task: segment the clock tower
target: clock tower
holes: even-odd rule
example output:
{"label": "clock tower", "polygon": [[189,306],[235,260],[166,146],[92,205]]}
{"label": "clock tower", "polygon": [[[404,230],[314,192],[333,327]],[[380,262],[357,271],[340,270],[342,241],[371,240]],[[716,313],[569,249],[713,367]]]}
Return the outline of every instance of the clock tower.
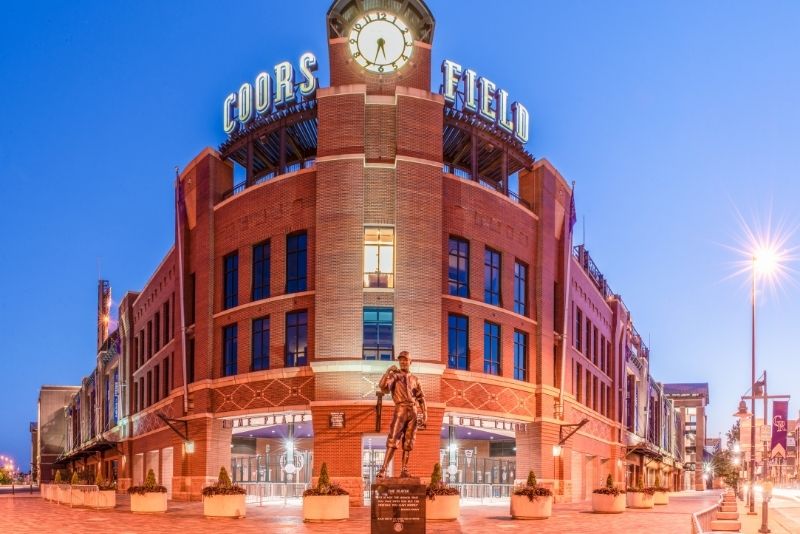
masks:
{"label": "clock tower", "polygon": [[[322,461],[335,462],[338,480],[348,486],[354,501],[363,487],[362,453],[369,438],[377,449],[383,446],[391,410],[383,411],[382,433],[375,433],[374,388],[365,393],[366,382],[376,381],[392,361],[371,360],[364,350],[368,317],[377,314],[392,322],[391,344],[394,356],[405,349],[411,354],[430,408],[427,429],[418,433],[410,467],[413,476],[426,476],[438,460],[443,410],[439,396],[442,365],[443,185],[442,181],[444,97],[431,92],[431,49],[435,19],[421,0],[335,0],[327,15],[330,63],[330,86],[317,90],[318,128],[315,242],[330,245],[315,255],[316,284],[314,338],[315,401],[312,405],[315,441],[314,469],[317,473]],[[327,424],[333,403],[346,414],[347,430],[332,429]],[[380,270],[390,275],[376,278],[371,262],[380,248]]]}

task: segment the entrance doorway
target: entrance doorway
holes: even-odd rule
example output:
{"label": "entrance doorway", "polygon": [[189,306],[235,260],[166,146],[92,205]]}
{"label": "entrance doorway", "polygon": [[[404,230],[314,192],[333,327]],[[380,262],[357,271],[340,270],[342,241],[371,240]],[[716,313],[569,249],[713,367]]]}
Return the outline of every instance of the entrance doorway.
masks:
{"label": "entrance doorway", "polygon": [[[364,488],[363,493],[363,497],[365,504],[371,501],[371,486],[375,481],[377,473],[382,466],[386,455],[386,435],[373,434],[362,436],[362,476]],[[394,458],[387,468],[387,476],[393,476]]]}

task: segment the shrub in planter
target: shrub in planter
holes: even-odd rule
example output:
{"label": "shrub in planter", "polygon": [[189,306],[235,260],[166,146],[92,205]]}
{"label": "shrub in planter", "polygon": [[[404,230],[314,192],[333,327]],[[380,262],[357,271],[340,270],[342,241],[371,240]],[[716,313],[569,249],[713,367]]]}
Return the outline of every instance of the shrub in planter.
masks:
{"label": "shrub in planter", "polygon": [[553,494],[551,490],[547,488],[538,486],[535,474],[531,469],[525,485],[516,487],[511,497],[510,510],[512,518],[519,519],[545,519],[550,517],[552,513]]}
{"label": "shrub in planter", "polygon": [[669,495],[668,497],[669,488],[662,486],[660,473],[658,470],[656,474],[655,484],[652,488],[654,491],[654,505],[667,505],[669,502]]}
{"label": "shrub in planter", "polygon": [[442,471],[440,463],[435,463],[430,482],[426,489],[427,502],[426,503],[426,520],[454,520],[458,518],[460,509],[460,494],[458,490],[448,485],[442,481]]}
{"label": "shrub in planter", "polygon": [[621,513],[625,511],[626,503],[626,494],[625,490],[615,487],[612,476],[609,474],[606,480],[606,486],[593,490],[592,499],[592,511],[595,513]]}
{"label": "shrub in planter", "polygon": [[246,490],[240,486],[233,484],[225,468],[221,466],[217,482],[213,485],[204,487],[202,491],[204,515],[208,517],[245,517],[246,513],[246,507],[245,503],[246,495]]}
{"label": "shrub in planter", "polygon": [[326,463],[322,463],[320,474],[317,486],[307,489],[303,495],[303,517],[304,521],[344,520],[349,518],[349,493],[342,488],[336,483],[330,481]]}
{"label": "shrub in planter", "polygon": [[646,487],[644,486],[642,477],[640,476],[635,487],[627,489],[627,506],[631,508],[653,508],[654,504],[654,499],[655,489],[652,487]]}
{"label": "shrub in planter", "polygon": [[132,486],[128,489],[128,493],[131,497],[131,511],[141,513],[165,512],[167,509],[167,491],[166,487],[157,484],[153,470],[149,468],[144,485],[138,486]]}
{"label": "shrub in planter", "polygon": [[86,505],[95,508],[114,508],[116,505],[116,488],[114,484],[105,480],[102,474],[102,471],[98,470],[95,480],[95,484],[99,490],[86,493]]}
{"label": "shrub in planter", "polygon": [[72,506],[82,506],[86,505],[86,494],[85,490],[74,487],[77,486],[82,485],[82,481],[81,481],[77,472],[73,472],[70,483],[71,487],[69,493],[69,504]]}

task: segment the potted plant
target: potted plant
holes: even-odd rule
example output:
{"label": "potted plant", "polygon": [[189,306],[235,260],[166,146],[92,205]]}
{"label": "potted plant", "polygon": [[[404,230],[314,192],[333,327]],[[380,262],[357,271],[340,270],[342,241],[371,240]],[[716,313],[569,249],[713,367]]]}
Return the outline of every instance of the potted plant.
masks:
{"label": "potted plant", "polygon": [[95,479],[95,484],[99,490],[88,492],[86,496],[86,504],[92,508],[113,509],[116,505],[116,489],[114,484],[105,480],[102,474],[102,470],[98,469]]}
{"label": "potted plant", "polygon": [[331,482],[328,474],[327,464],[323,462],[317,486],[310,488],[303,493],[303,521],[315,521],[344,520],[349,518],[349,493],[342,488],[336,483]]}
{"label": "potted plant", "polygon": [[639,476],[636,487],[627,489],[627,506],[631,508],[644,509],[649,508],[653,508],[654,504],[654,497],[655,489],[651,487],[644,487],[642,476]]}
{"label": "potted plant", "polygon": [[519,486],[515,488],[511,497],[510,508],[510,512],[513,519],[545,519],[550,517],[552,513],[553,494],[551,490],[544,487],[538,486],[534,472],[531,470],[524,486]]}
{"label": "potted plant", "polygon": [[86,504],[85,499],[85,492],[83,488],[78,488],[74,486],[81,486],[82,483],[77,472],[73,472],[70,484],[69,503],[72,507],[79,506],[83,506]]}
{"label": "potted plant", "polygon": [[442,472],[440,463],[435,463],[430,482],[426,489],[427,502],[426,503],[426,520],[455,520],[458,518],[460,509],[460,492],[442,481]]}
{"label": "potted plant", "polygon": [[654,505],[665,505],[669,504],[669,498],[668,494],[669,488],[662,486],[661,480],[661,476],[660,471],[656,471],[655,485],[653,486],[654,492]]}
{"label": "potted plant", "polygon": [[592,511],[595,513],[621,513],[625,511],[626,503],[626,494],[625,490],[615,487],[613,481],[611,474],[609,474],[606,480],[606,486],[593,490],[592,499]]}
{"label": "potted plant", "polygon": [[167,509],[167,491],[166,487],[157,484],[153,470],[149,468],[144,485],[138,486],[131,486],[128,490],[131,500],[130,504],[132,512],[139,513],[146,513],[165,512]]}
{"label": "potted plant", "polygon": [[246,490],[240,486],[233,484],[225,468],[221,466],[217,482],[213,485],[204,487],[202,491],[203,499],[203,509],[205,517],[232,517],[236,518],[245,517],[246,513],[245,498],[246,500]]}

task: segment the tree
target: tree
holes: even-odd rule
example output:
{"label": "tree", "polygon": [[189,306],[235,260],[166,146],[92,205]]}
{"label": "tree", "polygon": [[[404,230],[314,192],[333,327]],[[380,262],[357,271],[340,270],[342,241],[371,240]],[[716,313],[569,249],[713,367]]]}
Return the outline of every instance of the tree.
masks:
{"label": "tree", "polygon": [[733,488],[737,488],[739,476],[739,468],[733,462],[733,452],[730,450],[722,450],[715,452],[712,458],[711,465],[714,475],[722,478],[727,485]]}
{"label": "tree", "polygon": [[726,432],[727,444],[727,449],[732,452],[734,443],[740,442],[741,420],[737,420],[731,428]]}

